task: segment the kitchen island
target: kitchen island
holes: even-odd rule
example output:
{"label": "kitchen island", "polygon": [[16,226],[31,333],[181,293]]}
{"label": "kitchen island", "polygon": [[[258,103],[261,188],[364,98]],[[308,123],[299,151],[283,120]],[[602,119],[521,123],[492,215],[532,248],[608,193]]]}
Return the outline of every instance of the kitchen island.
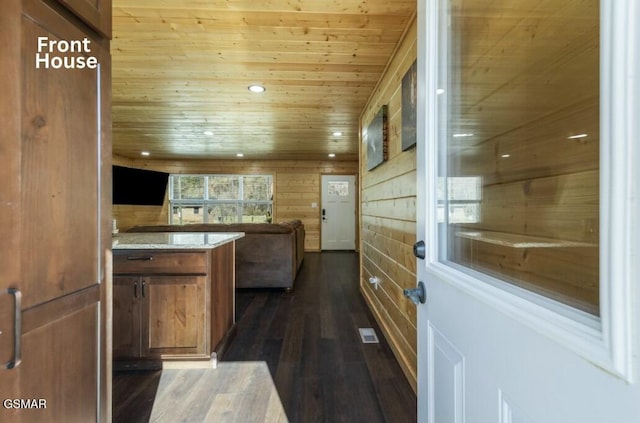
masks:
{"label": "kitchen island", "polygon": [[113,259],[113,354],[115,369],[130,368],[215,367],[217,358],[222,355],[233,335],[235,328],[235,241],[243,237],[244,233],[125,233],[114,235],[112,243]]}

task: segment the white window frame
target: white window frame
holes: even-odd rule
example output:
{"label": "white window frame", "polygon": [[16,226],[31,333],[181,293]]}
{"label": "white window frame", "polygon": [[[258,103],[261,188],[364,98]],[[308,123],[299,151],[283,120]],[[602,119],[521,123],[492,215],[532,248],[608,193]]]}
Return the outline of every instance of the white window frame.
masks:
{"label": "white window frame", "polygon": [[[633,352],[640,352],[639,329],[630,323],[640,321],[640,210],[640,81],[640,13],[640,4],[634,0],[601,0],[600,73],[600,305],[600,318],[516,287],[505,289],[507,284],[496,279],[486,283],[491,277],[461,270],[453,264],[439,260],[438,211],[437,189],[438,179],[438,123],[446,117],[438,115],[438,85],[439,59],[418,64],[426,69],[426,86],[424,91],[426,108],[424,118],[426,142],[426,243],[431,246],[425,259],[426,274],[445,281],[552,339],[559,344],[569,348],[587,360],[629,382],[634,382],[638,378]],[[439,58],[440,23],[444,21],[439,10],[447,0],[427,0],[426,9],[426,57]]]}

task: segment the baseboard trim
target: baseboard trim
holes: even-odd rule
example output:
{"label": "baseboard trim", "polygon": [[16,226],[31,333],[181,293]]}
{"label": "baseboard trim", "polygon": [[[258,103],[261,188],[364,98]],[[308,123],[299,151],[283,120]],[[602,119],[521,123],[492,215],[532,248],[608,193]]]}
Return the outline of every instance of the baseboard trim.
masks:
{"label": "baseboard trim", "polygon": [[409,362],[400,351],[395,344],[396,340],[385,319],[382,318],[378,309],[373,304],[373,300],[368,292],[363,287],[360,283],[360,291],[369,309],[374,317],[395,357],[399,364],[403,373],[407,379],[413,391],[417,394],[417,369],[413,369]]}

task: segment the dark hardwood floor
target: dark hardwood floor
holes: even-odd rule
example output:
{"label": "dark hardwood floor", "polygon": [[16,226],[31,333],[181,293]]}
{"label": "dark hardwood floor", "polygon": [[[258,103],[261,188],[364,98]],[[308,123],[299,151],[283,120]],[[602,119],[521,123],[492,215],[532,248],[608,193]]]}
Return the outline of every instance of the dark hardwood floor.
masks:
{"label": "dark hardwood floor", "polygon": [[[178,421],[247,422],[416,422],[416,398],[359,292],[358,281],[358,254],[350,252],[327,252],[322,253],[307,253],[292,293],[279,290],[239,290],[237,294],[237,335],[216,369],[200,370],[170,370],[146,372],[117,373],[114,377],[114,422]],[[381,340],[379,344],[362,344],[358,331],[359,327],[373,327]]]}

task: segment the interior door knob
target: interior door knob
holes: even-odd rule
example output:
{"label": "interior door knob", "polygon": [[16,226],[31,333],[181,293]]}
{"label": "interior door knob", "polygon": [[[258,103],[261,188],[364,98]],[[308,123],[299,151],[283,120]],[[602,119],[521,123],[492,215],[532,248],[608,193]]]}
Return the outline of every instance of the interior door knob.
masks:
{"label": "interior door knob", "polygon": [[412,301],[415,305],[424,304],[426,301],[426,293],[424,283],[421,281],[419,281],[416,288],[410,289],[404,289],[403,294]]}
{"label": "interior door knob", "polygon": [[413,252],[416,257],[420,259],[424,259],[426,254],[426,247],[424,241],[420,240],[421,241],[416,242],[413,247]]}

